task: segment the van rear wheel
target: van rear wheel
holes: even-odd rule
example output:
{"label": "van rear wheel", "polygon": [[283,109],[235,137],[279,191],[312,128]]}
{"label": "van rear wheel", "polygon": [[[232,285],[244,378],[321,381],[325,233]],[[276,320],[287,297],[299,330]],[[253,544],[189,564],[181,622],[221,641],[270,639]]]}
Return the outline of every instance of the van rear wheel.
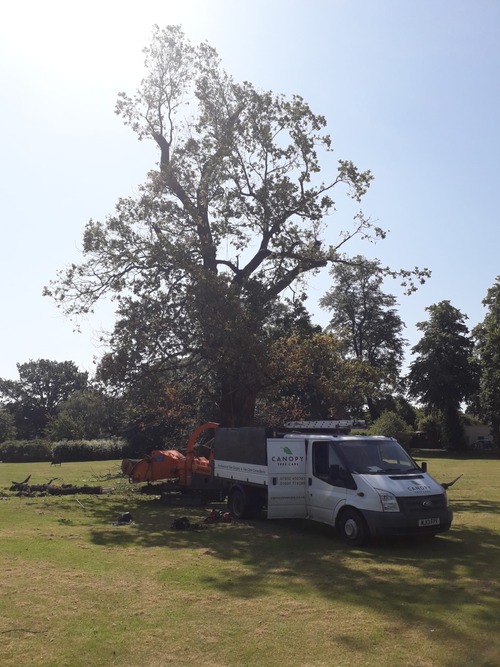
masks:
{"label": "van rear wheel", "polygon": [[339,518],[337,526],[338,530],[343,541],[350,546],[361,546],[367,543],[369,538],[369,532],[365,521],[360,513],[353,509],[348,508],[344,510]]}
{"label": "van rear wheel", "polygon": [[230,491],[228,497],[228,508],[231,515],[237,520],[246,518],[248,510],[246,495],[244,489],[238,486],[234,486]]}

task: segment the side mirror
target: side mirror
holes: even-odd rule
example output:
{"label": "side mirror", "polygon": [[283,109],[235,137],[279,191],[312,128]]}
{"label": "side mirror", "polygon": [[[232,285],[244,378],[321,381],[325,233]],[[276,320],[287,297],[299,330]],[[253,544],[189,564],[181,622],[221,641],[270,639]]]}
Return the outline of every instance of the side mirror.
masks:
{"label": "side mirror", "polygon": [[421,464],[420,466],[423,472],[427,472],[427,462],[421,462]]}

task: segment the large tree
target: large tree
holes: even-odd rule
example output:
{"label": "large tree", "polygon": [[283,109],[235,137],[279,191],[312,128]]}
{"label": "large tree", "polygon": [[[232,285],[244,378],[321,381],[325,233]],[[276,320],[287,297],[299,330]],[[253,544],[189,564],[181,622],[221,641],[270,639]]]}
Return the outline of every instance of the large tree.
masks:
{"label": "large tree", "polygon": [[408,378],[408,388],[411,396],[421,401],[428,414],[436,413],[442,416],[444,426],[443,445],[457,450],[465,446],[464,430],[460,419],[460,405],[472,397],[477,388],[478,377],[477,366],[472,359],[473,341],[465,322],[468,317],[451,305],[449,301],[445,300],[428,307],[429,320],[417,324],[417,328],[423,332],[421,339],[412,349],[412,353],[417,356],[411,363]]}
{"label": "large tree", "polygon": [[80,371],[73,361],[60,362],[43,359],[17,364],[19,380],[0,379],[0,397],[7,410],[14,416],[19,437],[30,438],[41,436],[50,418],[56,415],[58,406],[69,397],[72,393],[86,388],[89,374]]}
{"label": "large tree", "polygon": [[[312,273],[340,259],[345,243],[354,236],[381,237],[385,234],[360,212],[355,212],[353,224],[338,231],[338,242],[329,245],[323,241],[334,210],[333,190],[340,187],[359,203],[372,179],[371,171],[360,171],[351,161],[340,159],[326,180],[320,178],[320,156],[332,150],[324,116],[315,114],[300,96],[287,97],[258,90],[249,83],[238,84],[223,70],[215,50],[205,43],[193,47],[178,26],[154,27],[151,45],[144,50],[146,74],[134,96],[121,93],[115,110],[140,138],[154,140],[160,152],[159,168],[151,171],[137,198],[120,199],[113,214],[103,222],[89,221],[84,232],[84,263],[69,267],[47,290],[70,316],[90,312],[97,300],[109,295],[117,302],[117,322],[110,340],[112,355],[119,357],[123,383],[134,382],[143,372],[183,367],[198,376],[214,400],[214,416],[226,424],[251,424],[268,356],[266,324],[281,296]],[[403,280],[411,279],[414,272],[402,271]]]}
{"label": "large tree", "polygon": [[481,370],[480,383],[477,404],[479,414],[485,421],[491,425],[495,446],[500,447],[500,275],[488,291],[483,303],[488,310],[483,322],[476,326],[473,332],[476,340],[475,353]]}
{"label": "large tree", "polygon": [[[333,264],[330,272],[333,279],[333,286],[320,301],[320,305],[331,313],[329,329],[346,342],[347,355],[366,362],[381,372],[386,391],[390,391],[397,386],[406,342],[402,334],[404,325],[396,309],[396,297],[382,290],[384,275],[379,261],[357,256],[348,261]],[[366,398],[372,419],[376,419],[380,414],[373,396],[367,395]]]}

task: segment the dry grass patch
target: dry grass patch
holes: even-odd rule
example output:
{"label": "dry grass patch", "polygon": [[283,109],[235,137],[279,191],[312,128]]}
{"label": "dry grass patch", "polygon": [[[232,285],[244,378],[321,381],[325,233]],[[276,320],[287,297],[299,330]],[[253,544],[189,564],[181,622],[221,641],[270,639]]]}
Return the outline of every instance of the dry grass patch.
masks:
{"label": "dry grass patch", "polygon": [[[464,472],[463,484],[449,494],[457,507],[453,531],[430,542],[379,545],[365,549],[348,549],[326,527],[302,521],[262,522],[214,525],[199,531],[171,531],[172,519],[185,515],[198,523],[206,514],[204,510],[170,510],[152,497],[140,496],[118,480],[114,496],[80,497],[84,509],[72,498],[14,498],[0,502],[0,638],[0,663],[4,667],[32,664],[42,667],[94,666],[153,667],[167,665],[242,666],[380,667],[492,667],[500,664],[499,617],[500,490],[495,482],[500,473],[500,462],[434,460],[429,467],[442,482]],[[109,473],[110,463],[90,464],[64,464],[58,474],[74,482]],[[51,474],[48,464],[26,464],[13,470],[0,464],[0,489],[30,473],[33,465],[42,482]],[[114,517],[129,509],[137,520],[133,526],[113,526]]]}

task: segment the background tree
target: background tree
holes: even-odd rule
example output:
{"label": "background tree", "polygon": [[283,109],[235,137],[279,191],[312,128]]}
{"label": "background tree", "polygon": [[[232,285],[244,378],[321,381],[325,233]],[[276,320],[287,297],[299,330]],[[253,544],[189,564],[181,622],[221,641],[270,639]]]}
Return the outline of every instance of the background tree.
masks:
{"label": "background tree", "polygon": [[487,423],[491,425],[495,447],[500,447],[500,277],[497,277],[495,283],[488,291],[483,303],[488,310],[483,322],[476,326],[473,332],[476,341],[475,350],[475,355],[481,370],[479,389],[476,403],[479,416]]}
{"label": "background tree", "polygon": [[460,416],[460,407],[462,402],[469,400],[477,389],[478,377],[477,364],[472,360],[473,342],[465,322],[468,317],[451,305],[449,301],[442,301],[428,307],[429,321],[417,323],[417,328],[423,332],[422,338],[412,349],[413,354],[418,355],[410,365],[410,371],[408,377],[408,389],[411,396],[421,401],[428,414],[435,412],[442,414],[443,424],[443,446],[454,449],[465,448],[465,435]]}
{"label": "background tree", "polygon": [[95,389],[87,389],[82,391],[75,391],[64,401],[59,404],[56,415],[51,417],[46,428],[46,435],[50,440],[75,439],[85,439],[89,440],[108,437],[123,434],[124,426],[124,400],[109,396]]}
{"label": "background tree", "polygon": [[419,433],[417,441],[420,440],[420,446],[425,447],[437,448],[441,446],[443,441],[445,431],[442,414],[435,411],[431,414],[426,412],[422,407],[417,412],[417,429]]}
{"label": "background tree", "polygon": [[193,364],[187,359],[185,365],[179,364],[179,368],[161,368],[141,369],[131,376],[122,364],[122,356],[118,354],[105,354],[97,370],[96,379],[112,395],[120,400],[122,408],[120,412],[124,426],[121,432],[129,443],[131,450],[142,456],[151,450],[165,447],[178,448],[200,422],[213,420],[215,399],[210,386],[207,390],[207,378],[201,363]]}
{"label": "background tree", "polygon": [[397,415],[413,430],[417,429],[418,410],[408,401],[406,397],[400,394],[388,395],[384,393],[383,397],[376,401],[377,408],[381,414],[387,411]]}
{"label": "background tree", "polygon": [[[287,97],[257,90],[251,83],[238,84],[223,70],[216,52],[206,44],[192,46],[179,27],[154,28],[151,45],[145,49],[146,75],[134,96],[120,93],[116,111],[141,139],[153,139],[160,151],[159,170],[152,171],[136,199],[121,199],[105,223],[89,221],[84,234],[84,262],[59,273],[59,279],[47,290],[70,316],[89,312],[98,300],[109,295],[117,302],[117,321],[110,342],[112,356],[118,356],[124,382],[132,383],[146,373],[185,370],[204,379],[204,389],[213,398],[213,416],[226,425],[251,424],[269,357],[265,328],[278,299],[308,275],[339,259],[345,243],[354,236],[381,237],[385,234],[358,211],[349,229],[339,229],[338,242],[328,246],[322,241],[334,207],[332,191],[341,185],[358,204],[373,178],[369,171],[361,171],[349,160],[339,160],[335,171],[325,181],[320,178],[320,154],[331,151],[331,139],[324,131],[326,119],[314,113],[300,96]],[[401,271],[402,280],[411,281],[413,272]]]}
{"label": "background tree", "polygon": [[47,439],[55,442],[65,440],[78,440],[85,439],[85,429],[84,420],[80,417],[73,417],[66,413],[61,413],[49,419],[44,431],[44,434]]}
{"label": "background tree", "polygon": [[307,336],[296,334],[276,339],[271,346],[270,362],[267,370],[268,388],[257,403],[257,416],[264,425],[280,427],[285,421],[307,419],[334,419],[357,418],[363,415],[365,397],[367,393],[375,394],[380,382],[379,374],[373,367],[359,359],[345,359],[344,343],[331,334],[315,332]]}
{"label": "background tree", "polygon": [[16,436],[16,430],[14,420],[12,415],[8,411],[4,409],[0,409],[0,442],[3,442],[7,440],[14,439]]}
{"label": "background tree", "polygon": [[[151,377],[157,390],[151,392],[152,384],[144,381],[137,385],[133,385],[126,394],[128,425],[124,435],[132,451],[142,455],[152,449],[165,448],[180,449],[199,422],[212,421],[212,412],[200,398],[196,383],[197,378],[193,377],[193,383],[189,382],[188,377],[186,373],[178,376],[179,382],[173,373],[169,378],[164,378],[161,382],[159,377]],[[141,391],[139,387],[144,387],[145,391]]]}
{"label": "background tree", "polygon": [[13,415],[19,438],[29,439],[42,436],[50,417],[55,416],[58,406],[74,392],[83,389],[87,386],[88,376],[87,372],[80,372],[75,364],[71,361],[60,362],[41,359],[17,365],[19,381],[0,379],[0,396],[5,407]]}
{"label": "background tree", "polygon": [[[366,362],[384,373],[385,387],[387,393],[392,393],[398,381],[406,342],[402,335],[404,325],[396,310],[396,298],[392,295],[384,293],[382,289],[384,274],[378,260],[371,261],[358,255],[350,261],[333,264],[330,272],[334,282],[333,286],[320,301],[321,306],[333,314],[328,328],[344,341],[349,355]],[[383,408],[378,407],[373,396],[367,395],[366,399],[372,420],[377,418]]]}
{"label": "background tree", "polygon": [[412,436],[412,430],[405,420],[395,412],[386,410],[380,416],[370,427],[368,431],[371,435],[382,435],[395,438],[404,446],[409,448]]}

